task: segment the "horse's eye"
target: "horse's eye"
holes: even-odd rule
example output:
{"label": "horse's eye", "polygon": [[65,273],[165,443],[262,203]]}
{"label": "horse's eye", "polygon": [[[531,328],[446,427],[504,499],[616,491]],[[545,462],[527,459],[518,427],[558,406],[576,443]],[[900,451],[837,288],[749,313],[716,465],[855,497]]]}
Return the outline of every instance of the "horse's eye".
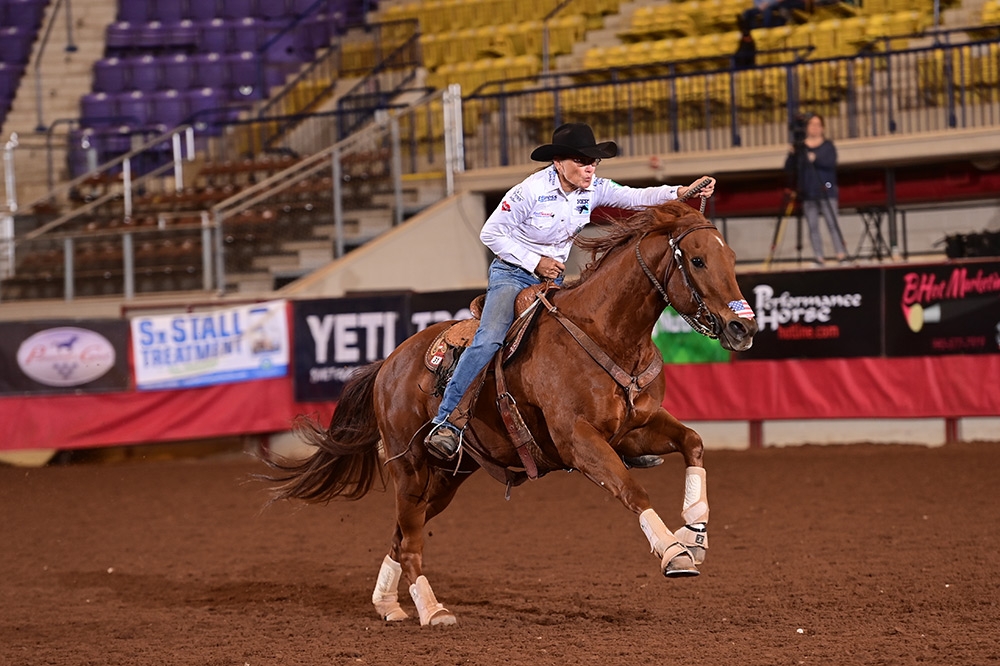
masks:
{"label": "horse's eye", "polygon": [[698,268],[704,268],[705,264],[702,258],[698,257],[694,257],[691,261],[692,265]]}

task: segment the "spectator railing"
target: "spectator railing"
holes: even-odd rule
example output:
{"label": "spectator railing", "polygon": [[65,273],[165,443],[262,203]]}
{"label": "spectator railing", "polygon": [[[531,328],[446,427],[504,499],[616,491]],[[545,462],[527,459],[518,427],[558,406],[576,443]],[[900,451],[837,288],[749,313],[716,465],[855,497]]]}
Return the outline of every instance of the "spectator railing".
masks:
{"label": "spectator railing", "polygon": [[[344,253],[405,219],[403,183],[407,175],[429,170],[439,173],[442,194],[454,192],[455,173],[463,168],[460,92],[455,85],[447,91],[425,94],[412,105],[370,111],[376,120],[324,150],[303,157],[291,156],[279,165],[291,164],[258,182],[244,181],[245,186],[204,182],[210,178],[226,179],[227,169],[243,173],[244,162],[224,159],[240,149],[226,141],[227,136],[241,136],[238,127],[255,123],[284,122],[285,118],[202,121],[200,132],[222,134],[208,140],[197,137],[195,128],[185,127],[149,142],[144,149],[167,143],[179,151],[203,144],[202,156],[213,158],[212,177],[206,164],[196,168],[198,187],[188,188],[179,158],[139,178],[131,178],[129,165],[141,151],[135,151],[61,187],[50,196],[71,199],[80,205],[66,213],[39,214],[49,198],[28,205],[35,213],[23,216],[22,225],[31,222],[31,230],[0,244],[0,252],[10,253],[13,275],[6,275],[0,290],[1,298],[65,298],[117,294],[131,299],[138,293],[181,290],[227,291],[244,279],[255,280],[269,291],[276,277],[295,277]],[[130,194],[136,188],[149,208],[133,216]],[[338,112],[309,116],[318,122],[336,129]],[[219,202],[198,208],[198,199]],[[233,192],[227,198],[211,198],[220,192]],[[164,178],[173,166],[174,178]]]}

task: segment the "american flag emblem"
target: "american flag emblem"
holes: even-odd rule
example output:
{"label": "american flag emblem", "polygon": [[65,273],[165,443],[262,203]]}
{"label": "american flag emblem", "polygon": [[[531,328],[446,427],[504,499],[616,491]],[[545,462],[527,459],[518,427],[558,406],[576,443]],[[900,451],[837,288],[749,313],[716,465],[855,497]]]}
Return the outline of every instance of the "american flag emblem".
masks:
{"label": "american flag emblem", "polygon": [[728,302],[728,306],[738,317],[743,318],[752,319],[756,317],[746,300],[742,300]]}

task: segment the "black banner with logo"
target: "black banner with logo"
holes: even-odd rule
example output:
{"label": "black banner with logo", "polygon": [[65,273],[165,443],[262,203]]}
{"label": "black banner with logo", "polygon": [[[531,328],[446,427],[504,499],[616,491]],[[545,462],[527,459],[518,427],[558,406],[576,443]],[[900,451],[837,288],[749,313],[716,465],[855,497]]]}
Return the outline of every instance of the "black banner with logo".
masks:
{"label": "black banner with logo", "polygon": [[471,301],[481,294],[485,293],[485,289],[421,293],[413,293],[410,298],[410,312],[409,319],[411,326],[410,333],[415,334],[435,323],[454,319],[457,320],[469,318],[471,314],[469,307]]}
{"label": "black banner with logo", "polygon": [[814,358],[881,356],[881,325],[882,309],[880,268],[817,270],[793,273],[754,273],[737,276],[741,291],[755,313],[759,331],[750,350],[732,355],[736,360],[750,359]]}
{"label": "black banner with logo", "polygon": [[60,321],[10,322],[0,323],[0,394],[101,392],[127,390],[130,386],[128,344],[129,324],[123,320]]}
{"label": "black banner with logo", "polygon": [[905,266],[885,269],[885,335],[888,356],[1000,353],[1000,261],[973,261],[953,264]]}
{"label": "black banner with logo", "polygon": [[293,338],[295,399],[300,402],[338,399],[346,381],[356,369],[372,362],[386,358],[409,333],[407,317],[409,295],[398,295],[298,301],[293,302]]}

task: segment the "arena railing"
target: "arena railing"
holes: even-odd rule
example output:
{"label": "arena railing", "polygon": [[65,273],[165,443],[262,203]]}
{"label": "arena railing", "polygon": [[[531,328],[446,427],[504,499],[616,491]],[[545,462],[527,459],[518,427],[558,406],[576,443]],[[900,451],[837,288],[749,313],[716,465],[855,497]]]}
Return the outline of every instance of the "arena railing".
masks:
{"label": "arena railing", "polygon": [[[444,91],[433,92],[406,106],[378,109],[370,123],[325,149],[302,157],[297,163],[213,206],[210,211],[215,229],[216,287],[222,293],[245,277],[252,280],[270,260],[258,261],[247,248],[261,240],[278,250],[279,264],[269,263],[269,274],[293,278],[343,255],[350,250],[404,220],[403,180],[407,175],[431,172],[441,175],[444,196],[454,193],[456,173],[464,169],[461,91],[455,84]],[[444,150],[438,153],[424,151],[428,145],[440,142]]]}
{"label": "arena railing", "polygon": [[[114,175],[99,185],[108,189],[73,211],[0,244],[3,257],[9,253],[8,272],[0,286],[1,300],[111,295],[133,298],[136,294],[179,290],[226,291],[248,279],[270,291],[275,277],[294,277],[327,262],[404,220],[404,180],[412,174],[434,172],[430,179],[422,175],[421,190],[439,179],[442,195],[454,192],[456,172],[463,168],[460,90],[456,87],[425,95],[410,105],[370,110],[376,120],[348,137],[332,142],[329,148],[300,157],[292,154],[288,166],[249,186],[213,187],[201,166],[198,188],[181,190],[185,183],[182,170],[165,179],[172,163],[130,182],[147,188],[142,200],[150,207],[125,217],[124,193],[116,178],[129,155],[102,166]],[[182,129],[189,149],[196,144],[210,147],[200,153],[211,160],[217,177],[226,178],[227,168],[253,179],[245,161],[235,158],[240,146],[225,142],[226,136],[240,136],[239,125],[288,121],[284,118],[235,120],[223,118]],[[231,188],[235,193],[213,205],[198,208],[199,192],[220,193]],[[338,111],[308,116],[319,126],[336,130]],[[64,185],[64,189],[82,191],[97,185],[92,173]],[[198,131],[220,135],[197,138]]]}
{"label": "arena railing", "polygon": [[944,34],[980,29],[938,31],[938,44],[895,52],[890,42],[907,36],[889,36],[864,55],[816,60],[790,57],[788,62],[763,64],[747,69],[736,69],[731,61],[711,67],[712,58],[593,70],[571,71],[488,83],[464,98],[464,114],[477,120],[465,145],[468,170],[527,163],[531,147],[547,140],[552,128],[569,121],[588,121],[600,136],[615,140],[629,155],[657,154],[785,145],[791,140],[790,120],[803,110],[824,114],[830,132],[841,138],[909,135],[959,128],[1000,126],[1000,82],[997,74],[1000,37],[993,35],[963,43],[942,43]]}

